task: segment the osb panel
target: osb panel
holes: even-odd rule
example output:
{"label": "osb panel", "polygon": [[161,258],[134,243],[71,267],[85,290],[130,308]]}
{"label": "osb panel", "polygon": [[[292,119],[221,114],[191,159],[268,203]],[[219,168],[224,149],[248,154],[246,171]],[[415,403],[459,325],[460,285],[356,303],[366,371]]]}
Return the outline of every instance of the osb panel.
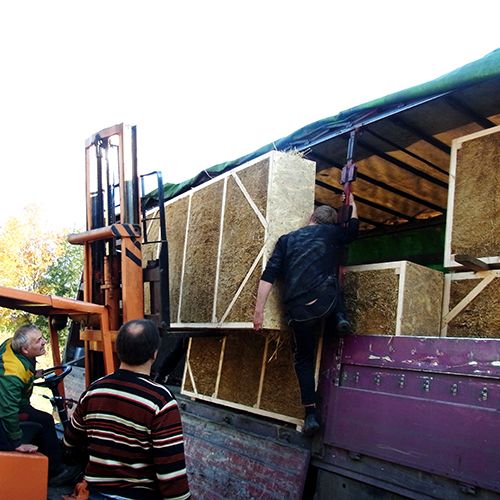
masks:
{"label": "osb panel", "polygon": [[[499,338],[500,338],[500,278],[496,278],[448,324],[447,337]],[[450,292],[450,311],[459,302],[476,286],[480,283],[481,279],[472,279],[468,280],[452,280]]]}
{"label": "osb panel", "polygon": [[[268,233],[265,254],[267,260],[272,253],[277,239],[282,235],[306,225],[314,209],[315,177],[315,163],[305,159],[297,154],[275,153],[272,157],[268,202]],[[263,329],[276,330],[283,328],[283,317],[280,304],[278,287],[273,287],[265,307]]]}
{"label": "osb panel", "polygon": [[169,278],[170,308],[170,318],[171,322],[177,322],[180,288],[184,247],[186,230],[186,226],[188,211],[189,197],[184,197],[166,205],[166,217],[167,233],[169,256]]}
{"label": "osb panel", "polygon": [[[216,319],[220,321],[234,296],[264,244],[265,230],[254,211],[247,201],[235,180],[229,176],[227,183],[226,201],[224,215],[224,222],[219,274]],[[226,321],[251,321],[255,302],[255,294],[258,284],[253,276],[253,280],[249,280],[242,291],[245,301],[239,300],[236,308],[232,308],[230,316]],[[267,192],[256,197],[261,200],[267,198]],[[253,172],[254,166],[250,166],[247,171]],[[262,170],[262,164],[257,166]],[[257,272],[261,272],[260,265]]]}
{"label": "osb panel", "polygon": [[269,171],[269,159],[266,159],[251,166],[251,168],[240,170],[237,174],[242,183],[263,216],[266,217],[267,205],[267,199]]}
{"label": "osb panel", "polygon": [[441,272],[408,262],[407,261],[406,266],[406,274],[404,286],[404,292],[402,312],[401,331],[401,335],[416,335],[439,336],[441,319],[444,276]]}
{"label": "osb panel", "polygon": [[[198,338],[192,338],[190,348],[188,360],[198,393],[203,395],[212,397],[214,395],[222,344],[223,340],[219,337],[200,337]],[[195,392],[188,372],[186,369],[183,385],[183,391]]]}
{"label": "osb panel", "polygon": [[267,355],[264,380],[260,406],[261,409],[301,419],[303,416],[303,409],[300,403],[300,392],[293,365],[293,357],[291,345],[291,336],[289,332],[280,332],[279,336],[273,334],[269,343]]}
{"label": "osb panel", "polygon": [[264,350],[264,341],[263,337],[252,332],[246,333],[227,335],[217,398],[227,401],[253,407],[257,402],[260,377],[262,363]]}
{"label": "osb panel", "polygon": [[187,242],[187,250],[183,282],[181,310],[181,322],[207,323],[212,321],[213,299],[214,295],[216,271],[218,239],[220,227],[220,220],[222,200],[223,182],[218,181],[192,193],[191,209]]}
{"label": "osb panel", "polygon": [[499,163],[500,141],[500,132],[463,142],[457,154],[456,181],[455,185],[451,248],[451,254],[465,254],[478,257],[500,256],[500,172]]}
{"label": "osb panel", "polygon": [[398,298],[399,276],[394,269],[382,269],[384,270],[350,271],[346,273],[344,284],[345,301],[348,317],[352,324],[354,332],[360,334],[395,334]]}
{"label": "osb panel", "polygon": [[297,229],[307,224],[314,209],[315,177],[315,163],[305,159],[296,154],[275,153],[272,157],[268,203],[268,220],[269,224],[268,237],[269,245],[265,256],[269,257],[274,249],[274,245],[279,237],[284,234]]}

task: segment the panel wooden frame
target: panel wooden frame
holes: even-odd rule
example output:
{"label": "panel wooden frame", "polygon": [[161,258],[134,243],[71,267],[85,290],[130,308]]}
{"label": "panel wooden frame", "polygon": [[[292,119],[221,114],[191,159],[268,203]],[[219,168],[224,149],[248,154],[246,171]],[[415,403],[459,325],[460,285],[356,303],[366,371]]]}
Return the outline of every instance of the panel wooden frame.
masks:
{"label": "panel wooden frame", "polygon": [[347,312],[354,328],[354,333],[363,334],[410,335],[439,336],[441,315],[444,273],[406,261],[390,262],[346,267],[344,286]]}
{"label": "panel wooden frame", "polygon": [[[174,245],[177,251],[169,263],[172,328],[193,328],[252,329],[252,315],[260,276],[279,236],[306,225],[314,207],[315,164],[297,154],[273,151],[226,173],[166,203],[167,227],[170,248]],[[278,330],[284,328],[278,287],[273,287],[265,308],[263,330]],[[152,241],[158,240],[159,225],[151,224],[148,239]],[[172,216],[172,210],[182,204],[185,220]],[[155,255],[158,251],[152,248],[149,253]],[[238,246],[238,237],[243,243]],[[176,224],[169,223],[169,217]]]}
{"label": "panel wooden frame", "polygon": [[441,331],[442,336],[449,337],[500,338],[500,270],[490,270],[477,272],[458,272],[445,275]]}
{"label": "panel wooden frame", "polygon": [[[457,181],[457,171],[460,167],[458,160],[459,152],[466,143],[480,140],[488,136],[500,134],[500,125],[459,138],[452,141],[449,180],[447,213],[444,258],[444,267],[459,270],[467,270],[454,259],[455,255],[465,253],[469,255],[469,252],[454,252],[454,245],[453,224],[457,223],[456,208],[462,201],[456,199]],[[500,189],[500,177],[499,173],[500,166],[497,162],[489,172],[490,175],[479,182],[470,182],[476,186],[472,191],[477,196],[475,200],[470,200],[470,196],[467,197],[467,202],[475,205],[472,212],[477,221],[477,227],[483,232],[475,237],[487,239],[492,234],[497,234],[500,215],[498,196],[489,199],[484,192],[485,186],[497,194]],[[500,247],[497,252],[489,252],[495,255],[470,255],[488,264],[500,264]],[[495,204],[494,216],[484,214],[484,210],[480,209],[486,204]],[[497,226],[487,231],[486,228],[492,224]],[[500,159],[500,148],[495,156]]]}
{"label": "panel wooden frame", "polygon": [[[181,393],[194,398],[241,410],[301,426],[303,422],[303,408],[300,403],[300,392],[294,370],[292,352],[290,347],[291,335],[287,332],[258,335],[253,333],[240,334],[235,332],[223,337],[199,338],[190,338]],[[323,343],[320,334],[317,345],[315,379],[317,384]],[[239,356],[227,356],[232,342],[234,351]],[[240,343],[246,343],[246,347],[241,348]]]}

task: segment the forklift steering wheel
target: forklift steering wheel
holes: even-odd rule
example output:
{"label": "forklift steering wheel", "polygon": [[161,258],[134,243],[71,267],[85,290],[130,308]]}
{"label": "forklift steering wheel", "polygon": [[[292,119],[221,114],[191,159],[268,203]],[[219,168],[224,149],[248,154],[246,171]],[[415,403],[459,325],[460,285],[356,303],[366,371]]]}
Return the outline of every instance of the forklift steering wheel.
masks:
{"label": "forklift steering wheel", "polygon": [[[33,384],[36,386],[51,388],[55,387],[62,379],[72,371],[72,365],[59,365],[61,366],[56,366],[43,370],[42,376],[44,380]],[[61,374],[55,374],[56,370],[62,370]]]}

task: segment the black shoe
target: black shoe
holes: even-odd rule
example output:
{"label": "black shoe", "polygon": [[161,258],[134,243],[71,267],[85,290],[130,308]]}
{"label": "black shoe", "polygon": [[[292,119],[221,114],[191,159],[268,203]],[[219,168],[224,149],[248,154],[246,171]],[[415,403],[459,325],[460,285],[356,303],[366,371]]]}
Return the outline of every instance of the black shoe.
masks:
{"label": "black shoe", "polygon": [[49,478],[48,485],[52,487],[74,484],[82,473],[82,469],[78,464],[73,466],[61,466],[61,470],[57,473]]}
{"label": "black shoe", "polygon": [[304,423],[303,432],[303,434],[307,436],[311,436],[319,430],[320,426],[319,422],[318,422],[315,414],[311,412],[311,414],[306,415]]}
{"label": "black shoe", "polygon": [[341,336],[347,335],[347,334],[351,333],[351,325],[344,315],[339,313],[336,317],[336,329],[337,333]]}

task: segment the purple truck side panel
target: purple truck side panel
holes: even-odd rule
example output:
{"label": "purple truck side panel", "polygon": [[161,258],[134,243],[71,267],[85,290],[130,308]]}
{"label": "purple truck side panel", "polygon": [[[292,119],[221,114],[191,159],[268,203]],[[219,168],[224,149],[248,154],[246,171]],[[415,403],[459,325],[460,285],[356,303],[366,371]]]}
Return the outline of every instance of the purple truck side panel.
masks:
{"label": "purple truck side panel", "polygon": [[325,417],[324,445],[336,447],[451,478],[461,482],[500,492],[500,361],[500,340],[480,339],[482,340],[411,337],[352,336],[345,339],[340,346],[328,345],[324,353],[321,388],[324,404],[323,413]]}

